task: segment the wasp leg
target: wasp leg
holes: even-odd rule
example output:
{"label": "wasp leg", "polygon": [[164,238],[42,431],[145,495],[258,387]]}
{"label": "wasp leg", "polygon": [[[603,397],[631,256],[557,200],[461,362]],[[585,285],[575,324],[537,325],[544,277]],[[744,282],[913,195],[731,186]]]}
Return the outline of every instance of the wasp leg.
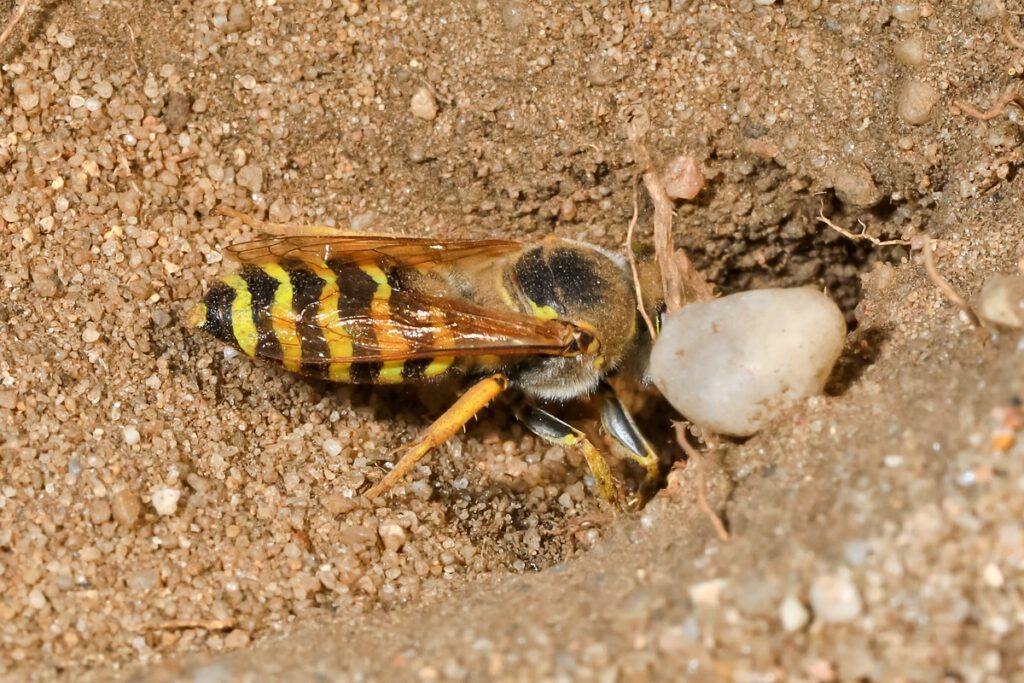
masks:
{"label": "wasp leg", "polygon": [[644,468],[646,473],[641,490],[641,502],[655,490],[660,476],[659,465],[659,457],[640,431],[632,417],[615,395],[611,387],[605,387],[601,394],[601,416],[602,424],[609,435],[626,450],[627,455]]}
{"label": "wasp leg", "polygon": [[517,418],[534,434],[551,443],[568,446],[579,446],[595,479],[596,487],[601,498],[611,502],[617,499],[617,492],[612,474],[603,454],[594,446],[584,433],[546,411],[527,404],[519,407],[516,411]]}
{"label": "wasp leg", "polygon": [[504,375],[499,373],[487,377],[475,384],[467,391],[425,431],[418,441],[410,445],[403,456],[386,476],[364,494],[367,499],[373,499],[389,490],[404,476],[432,449],[442,444],[454,435],[474,416],[490,403],[495,397],[508,388],[510,380]]}

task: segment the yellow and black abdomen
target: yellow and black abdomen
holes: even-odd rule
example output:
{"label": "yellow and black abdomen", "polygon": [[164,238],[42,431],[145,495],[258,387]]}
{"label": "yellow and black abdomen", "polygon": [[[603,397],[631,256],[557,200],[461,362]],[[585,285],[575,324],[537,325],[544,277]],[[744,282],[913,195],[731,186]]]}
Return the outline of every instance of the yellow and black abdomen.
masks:
{"label": "yellow and black abdomen", "polygon": [[[249,355],[280,363],[289,371],[337,382],[387,384],[436,378],[452,368],[455,358],[443,355],[444,339],[424,339],[420,330],[415,339],[407,339],[411,329],[392,316],[392,303],[404,297],[399,273],[392,269],[387,272],[375,263],[327,262],[323,267],[302,263],[267,264],[248,267],[213,284],[194,314],[191,323]],[[432,357],[398,358],[414,344],[439,349]],[[444,310],[424,311],[444,328]]]}

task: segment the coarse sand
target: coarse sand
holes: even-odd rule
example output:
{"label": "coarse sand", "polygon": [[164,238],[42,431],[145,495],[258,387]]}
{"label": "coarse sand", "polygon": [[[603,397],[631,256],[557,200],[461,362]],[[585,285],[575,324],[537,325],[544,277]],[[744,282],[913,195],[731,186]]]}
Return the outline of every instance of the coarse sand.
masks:
{"label": "coarse sand", "polygon": [[[1015,84],[1024,63],[1024,28],[995,1],[721,0],[366,2],[339,0],[32,0],[0,53],[0,679],[10,681],[637,681],[1019,681],[1024,675],[1024,451],[1018,442],[1024,361],[1021,331],[1002,330],[985,345],[925,276],[919,251],[849,239],[815,219],[820,211],[846,229],[886,240],[932,235],[939,271],[970,299],[993,274],[1015,272],[1022,250],[1021,130],[1016,105],[985,122],[966,115],[957,98],[984,108]],[[595,499],[580,455],[528,436],[500,403],[437,452],[390,496],[368,504],[357,493],[383,473],[392,453],[449,404],[458,387],[358,389],[307,381],[234,353],[185,325],[188,310],[230,265],[221,255],[249,229],[212,211],[222,204],[263,220],[445,238],[565,236],[621,250],[633,208],[634,164],[622,114],[639,106],[650,117],[647,145],[660,164],[684,152],[699,160],[708,182],[698,199],[677,205],[677,239],[719,291],[806,284],[828,290],[843,308],[852,332],[826,395],[802,403],[747,441],[721,440],[711,455],[707,494],[732,534],[722,543],[697,507],[694,468],[671,469],[665,490],[641,512],[615,513]],[[636,397],[645,428],[667,458],[677,459],[666,409],[654,397]],[[641,191],[639,235],[650,236],[651,206]],[[14,0],[0,0],[0,18],[11,16]]]}

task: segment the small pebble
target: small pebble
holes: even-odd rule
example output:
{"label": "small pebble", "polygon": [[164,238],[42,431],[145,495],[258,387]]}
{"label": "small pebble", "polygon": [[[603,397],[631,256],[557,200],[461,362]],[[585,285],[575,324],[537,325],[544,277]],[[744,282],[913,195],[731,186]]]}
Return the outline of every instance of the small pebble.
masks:
{"label": "small pebble", "polygon": [[398,523],[392,522],[386,522],[381,524],[378,530],[382,543],[387,550],[392,550],[397,551],[404,545],[407,539],[406,531]]}
{"label": "small pebble", "polygon": [[89,516],[93,524],[104,524],[110,519],[112,513],[110,504],[105,500],[93,500],[89,505]]}
{"label": "small pebble", "polygon": [[12,390],[0,391],[0,408],[11,410],[15,410],[17,403],[17,392]]}
{"label": "small pebble", "polygon": [[1024,327],[1024,275],[1012,274],[997,274],[989,279],[983,287],[979,298],[978,313],[983,319],[994,324],[1014,328]]}
{"label": "small pebble", "polygon": [[367,229],[377,220],[377,214],[373,211],[369,211],[358,214],[350,219],[350,229],[354,231],[362,231]]}
{"label": "small pebble", "polygon": [[352,510],[357,506],[353,499],[338,493],[331,493],[321,497],[320,501],[324,508],[330,515],[335,516],[346,513]]}
{"label": "small pebble", "polygon": [[689,200],[695,198],[705,184],[705,180],[699,165],[693,157],[685,155],[680,155],[671,160],[667,165],[662,175],[662,179],[666,192],[671,198]]}
{"label": "small pebble", "polygon": [[232,650],[242,648],[249,644],[250,640],[250,636],[247,631],[240,629],[234,629],[224,638],[224,645],[225,649]]}
{"label": "small pebble", "polygon": [[924,63],[925,57],[924,48],[920,39],[916,37],[908,37],[897,44],[895,51],[895,55],[900,62],[908,66],[919,66]]}
{"label": "small pebble", "polygon": [[127,216],[137,216],[140,208],[140,197],[139,192],[133,189],[129,189],[117,195],[117,207]]}
{"label": "small pebble", "polygon": [[111,501],[111,509],[114,520],[120,525],[126,528],[130,528],[134,526],[138,519],[142,511],[142,505],[140,499],[135,494],[128,490],[122,490],[115,494]]}
{"label": "small pebble", "polygon": [[975,17],[982,21],[989,21],[998,18],[1002,11],[1003,6],[1001,0],[975,0],[972,7]]}
{"label": "small pebble", "polygon": [[317,577],[307,572],[300,572],[290,579],[294,597],[299,600],[306,600],[322,589],[322,584]]}
{"label": "small pebble", "polygon": [[145,592],[157,586],[159,582],[159,575],[157,571],[153,569],[143,569],[130,573],[125,581],[129,589],[139,592]]}
{"label": "small pebble", "polygon": [[228,10],[227,21],[224,26],[225,30],[230,31],[243,32],[251,28],[251,17],[248,8],[242,3],[233,3]]}
{"label": "small pebble", "polygon": [[123,428],[122,433],[125,443],[130,446],[138,444],[140,441],[140,434],[137,428],[130,425]]}
{"label": "small pebble", "polygon": [[236,183],[240,186],[254,193],[261,192],[263,185],[263,172],[261,167],[255,164],[246,164],[239,169],[236,175]]}
{"label": "small pebble", "polygon": [[94,343],[100,339],[100,332],[93,326],[89,325],[84,329],[82,334],[82,338],[85,343]]}
{"label": "small pebble", "polygon": [[689,596],[695,605],[699,606],[714,607],[719,605],[723,591],[728,584],[728,580],[721,578],[716,578],[693,584],[688,589]]}
{"label": "small pebble", "polygon": [[939,99],[939,95],[932,86],[912,78],[904,83],[898,97],[897,110],[900,117],[906,122],[912,125],[920,125],[926,123],[930,117],[934,106]]}
{"label": "small pebble", "polygon": [[917,2],[893,2],[891,9],[891,13],[893,17],[899,21],[906,22],[911,22],[917,20],[921,15],[921,10]]}
{"label": "small pebble", "polygon": [[810,594],[810,602],[816,618],[822,622],[837,623],[851,621],[860,615],[862,610],[862,603],[860,594],[856,586],[849,577],[838,574],[827,574],[817,577],[811,585]]}
{"label": "small pebble", "polygon": [[410,102],[410,112],[416,117],[425,120],[432,120],[436,117],[437,111],[437,106],[435,98],[429,89],[425,87],[420,87],[413,95]]}
{"label": "small pebble", "polygon": [[326,455],[333,458],[338,457],[342,451],[342,445],[337,439],[329,438],[323,441],[323,448]]}
{"label": "small pebble", "polygon": [[181,490],[167,487],[162,487],[154,490],[151,495],[152,505],[159,516],[169,516],[175,514],[181,494]]}
{"label": "small pebble", "polygon": [[650,372],[654,384],[679,412],[700,426],[724,435],[751,436],[790,405],[821,392],[845,344],[846,324],[843,314],[828,296],[810,287],[804,288],[755,290],[688,305],[668,319],[651,353]]}
{"label": "small pebble", "polygon": [[833,183],[836,194],[841,201],[859,208],[870,208],[879,203],[884,196],[877,186],[869,169],[862,163],[852,163],[839,166],[833,175]]}
{"label": "small pebble", "polygon": [[169,132],[176,134],[182,131],[186,126],[192,112],[192,98],[189,94],[173,90],[168,93],[166,103],[163,114],[163,119]]}
{"label": "small pebble", "polygon": [[1005,580],[1003,573],[997,565],[993,563],[987,563],[983,568],[982,573],[982,577],[986,585],[992,588],[999,588],[1003,586]]}
{"label": "small pebble", "polygon": [[43,592],[38,587],[31,590],[28,595],[28,604],[32,609],[39,610],[44,608],[47,604],[47,599]]}
{"label": "small pebble", "polygon": [[800,630],[809,622],[810,615],[807,609],[799,599],[791,595],[784,598],[779,608],[779,615],[780,621],[784,629],[788,632],[792,632]]}

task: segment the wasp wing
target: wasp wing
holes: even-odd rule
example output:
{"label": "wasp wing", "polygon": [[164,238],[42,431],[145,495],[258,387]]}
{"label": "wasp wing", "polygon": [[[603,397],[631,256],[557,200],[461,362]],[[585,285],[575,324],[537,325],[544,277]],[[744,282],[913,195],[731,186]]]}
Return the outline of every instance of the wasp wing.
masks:
{"label": "wasp wing", "polygon": [[289,261],[320,265],[339,260],[360,263],[386,261],[399,266],[412,267],[448,263],[473,258],[493,258],[521,251],[523,247],[521,242],[509,240],[441,240],[395,236],[344,233],[335,235],[263,235],[249,241],[230,246],[226,249],[231,256],[242,263],[256,265]]}
{"label": "wasp wing", "polygon": [[277,334],[278,344],[261,346],[256,354],[272,360],[301,359],[304,366],[323,366],[338,363],[383,362],[444,357],[453,358],[488,355],[501,357],[535,355],[562,355],[568,353],[575,342],[576,326],[562,320],[543,320],[526,314],[483,307],[459,298],[428,296],[417,292],[395,291],[376,310],[347,315],[322,300],[311,304],[303,310],[291,312],[270,311],[270,322],[274,329],[288,329],[289,334]]}

